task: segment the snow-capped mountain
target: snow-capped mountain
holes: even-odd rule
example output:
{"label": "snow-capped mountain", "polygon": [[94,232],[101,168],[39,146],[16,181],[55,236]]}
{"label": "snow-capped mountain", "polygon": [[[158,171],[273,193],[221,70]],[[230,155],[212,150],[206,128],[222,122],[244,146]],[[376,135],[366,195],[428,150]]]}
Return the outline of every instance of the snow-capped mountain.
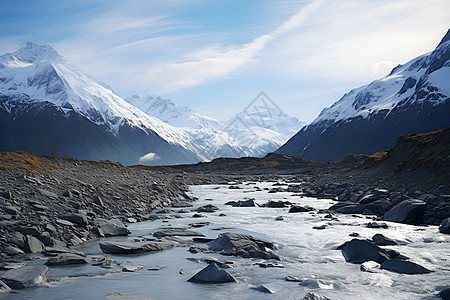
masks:
{"label": "snow-capped mountain", "polygon": [[450,29],[435,50],[431,52],[418,57],[403,65],[398,66],[388,75],[367,85],[352,90],[331,106],[324,109],[312,123],[304,127],[276,152],[313,160],[324,161],[333,161],[343,159],[348,153],[364,153],[369,154],[376,151],[392,147],[397,137],[404,134],[416,132],[426,132],[441,129],[450,125]]}
{"label": "snow-capped mountain", "polygon": [[[9,113],[10,123],[15,122],[21,118],[10,116],[12,111],[19,115],[28,112],[23,109],[18,109],[17,106],[27,107],[29,103],[23,99],[35,102],[40,101],[42,106],[46,106],[50,103],[55,105],[58,113],[68,117],[75,114],[91,122],[116,139],[118,144],[123,144],[127,148],[131,148],[130,153],[118,160],[127,163],[138,163],[138,158],[152,152],[159,159],[152,162],[158,164],[196,162],[205,159],[204,150],[193,142],[190,135],[183,130],[169,125],[154,117],[147,115],[115,94],[108,86],[95,80],[90,76],[69,63],[56,51],[48,45],[41,46],[29,42],[26,46],[13,53],[4,54],[0,58],[0,94],[3,100],[0,104],[2,109]],[[85,151],[80,155],[72,151],[68,153],[83,158],[90,159],[98,156],[96,151],[104,151],[99,144],[97,149],[92,145],[89,154]],[[14,150],[19,146],[27,148],[32,146],[18,143],[16,148],[13,144],[3,143],[2,150]],[[122,157],[118,146],[105,152],[111,153],[118,152],[111,157]],[[11,138],[17,141],[22,139],[11,130]],[[28,126],[45,126],[40,123],[35,124],[29,119]],[[67,148],[64,143],[59,142],[58,148]],[[51,149],[49,144],[42,147]],[[48,154],[45,151],[37,154]],[[102,159],[110,159],[109,155]],[[47,120],[53,117],[47,115]],[[21,123],[14,126],[20,127]]]}
{"label": "snow-capped mountain", "polygon": [[227,122],[222,122],[206,116],[188,107],[175,104],[171,100],[153,96],[141,97],[135,95],[125,100],[137,107],[149,115],[157,118],[173,126],[179,127],[186,131],[198,145],[201,145],[210,159],[221,157],[262,156],[277,149],[305,124],[297,119],[280,112],[273,112],[266,110],[255,112],[242,112],[238,113]]}

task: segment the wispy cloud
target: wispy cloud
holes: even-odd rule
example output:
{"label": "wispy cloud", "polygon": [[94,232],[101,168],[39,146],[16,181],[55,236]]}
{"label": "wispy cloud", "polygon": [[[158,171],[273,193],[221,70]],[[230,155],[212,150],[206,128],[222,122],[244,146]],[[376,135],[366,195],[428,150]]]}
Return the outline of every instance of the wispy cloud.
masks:
{"label": "wispy cloud", "polygon": [[157,86],[156,93],[161,94],[165,94],[180,89],[205,83],[217,79],[226,77],[252,63],[259,52],[261,52],[268,43],[280,35],[298,28],[307,19],[308,15],[321,6],[323,1],[315,1],[303,8],[280,26],[270,33],[259,36],[248,43],[241,46],[224,46],[223,48],[211,47],[187,54],[182,62],[175,62],[156,64],[137,78],[142,82],[147,82],[153,86]]}

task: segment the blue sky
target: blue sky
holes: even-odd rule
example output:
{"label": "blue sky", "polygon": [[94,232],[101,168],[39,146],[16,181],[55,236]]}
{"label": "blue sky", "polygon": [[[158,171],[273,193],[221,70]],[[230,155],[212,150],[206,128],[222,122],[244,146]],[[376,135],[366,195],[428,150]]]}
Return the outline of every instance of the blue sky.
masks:
{"label": "blue sky", "polygon": [[11,52],[25,45],[26,41],[51,45],[71,62],[99,80],[107,83],[121,96],[153,94],[169,98],[176,103],[189,106],[217,119],[226,120],[242,109],[262,90],[271,97],[285,112],[302,120],[312,121],[325,106],[329,106],[352,88],[365,84],[386,74],[395,66],[434,49],[450,26],[450,0],[372,0],[246,1],[224,0],[106,1],[44,1],[2,0],[0,4],[0,53]]}

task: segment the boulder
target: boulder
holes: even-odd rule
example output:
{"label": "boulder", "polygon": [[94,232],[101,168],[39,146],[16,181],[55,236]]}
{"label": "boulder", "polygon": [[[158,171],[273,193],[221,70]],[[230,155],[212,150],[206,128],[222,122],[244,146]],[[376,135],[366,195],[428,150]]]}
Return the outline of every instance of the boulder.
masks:
{"label": "boulder", "polygon": [[71,253],[61,253],[54,257],[51,257],[47,260],[46,265],[50,266],[63,265],[84,264],[88,263],[87,262],[86,258],[83,256]]}
{"label": "boulder", "polygon": [[40,252],[44,250],[44,244],[36,238],[32,236],[26,235],[24,241],[24,246],[23,250],[27,253],[36,253]]}
{"label": "boulder", "polygon": [[47,283],[48,268],[45,266],[25,266],[15,269],[9,270],[0,275],[0,280],[2,281],[12,289],[18,290],[27,288],[41,285]]}
{"label": "boulder", "polygon": [[310,292],[308,292],[303,299],[304,300],[329,300],[331,299],[325,296],[321,295],[320,295]]}
{"label": "boulder", "polygon": [[440,225],[439,227],[439,231],[442,233],[446,234],[450,234],[450,218],[446,218],[448,219],[443,220]]}
{"label": "boulder", "polygon": [[45,247],[45,249],[44,254],[48,256],[56,256],[62,253],[67,253],[74,254],[80,256],[85,256],[85,254],[83,252],[76,249],[66,247],[57,245],[56,245],[52,247]]}
{"label": "boulder", "polygon": [[446,300],[450,300],[450,287],[447,287],[447,288],[443,290],[438,294],[440,298]]}
{"label": "boulder", "polygon": [[386,223],[382,222],[369,222],[367,225],[368,228],[380,228],[387,229],[389,227]]}
{"label": "boulder", "polygon": [[426,202],[419,200],[413,199],[409,199],[401,202],[397,204],[392,208],[384,214],[383,219],[387,221],[403,223],[414,224],[419,224],[423,222],[423,217],[425,209]]}
{"label": "boulder", "polygon": [[221,283],[236,282],[235,278],[225,270],[219,267],[218,267],[216,263],[212,263],[197,273],[187,281],[199,283],[208,283],[212,284]]}
{"label": "boulder", "polygon": [[133,263],[129,261],[124,261],[120,266],[122,267],[122,271],[125,272],[134,272],[138,270],[143,268],[145,266],[139,265],[133,264]]}
{"label": "boulder", "polygon": [[270,201],[266,203],[265,202],[262,206],[261,204],[262,207],[273,208],[283,208],[288,206],[282,201]]}
{"label": "boulder", "polygon": [[387,252],[371,242],[366,240],[357,239],[353,239],[349,242],[346,242],[342,248],[342,253],[347,262],[359,264],[371,260],[376,262],[381,263],[390,258]]}
{"label": "boulder", "polygon": [[157,231],[153,234],[156,238],[160,238],[170,236],[199,236],[204,237],[204,235],[200,233],[195,231],[189,230],[182,228],[167,228],[169,229],[165,229]]}
{"label": "boulder", "polygon": [[294,205],[290,208],[289,213],[290,213],[309,212],[314,210],[315,209],[307,205],[305,206]]}
{"label": "boulder", "polygon": [[256,205],[253,199],[250,199],[246,200],[241,200],[237,202],[237,206],[240,207],[255,207]]}
{"label": "boulder", "polygon": [[99,245],[103,253],[112,254],[131,254],[148,252],[152,252],[161,251],[173,248],[174,244],[170,242],[110,242],[100,242]]}
{"label": "boulder", "polygon": [[88,221],[86,216],[81,214],[72,213],[70,214],[59,215],[59,218],[65,220],[69,221],[78,225],[82,227],[86,227]]}
{"label": "boulder", "polygon": [[381,265],[381,269],[384,269],[398,273],[405,274],[424,274],[432,272],[431,270],[427,269],[424,267],[412,262],[403,260],[395,259],[385,260]]}
{"label": "boulder", "polygon": [[246,258],[251,258],[274,259],[279,260],[278,256],[269,251],[274,249],[275,245],[273,243],[256,238],[250,235],[245,234],[231,233],[223,233],[217,238],[213,241],[208,244],[210,250],[215,251],[220,251],[220,254],[238,256]]}
{"label": "boulder", "polygon": [[10,245],[8,245],[1,251],[3,252],[10,256],[12,256],[21,255],[25,253],[25,252],[18,248]]}
{"label": "boulder", "polygon": [[196,211],[200,213],[203,212],[214,212],[218,210],[219,210],[219,208],[213,205],[209,204],[202,206],[198,208],[197,209]]}
{"label": "boulder", "polygon": [[389,238],[388,238],[381,234],[375,234],[372,238],[372,240],[376,245],[381,246],[397,245],[399,244],[395,241]]}
{"label": "boulder", "polygon": [[106,237],[113,236],[125,236],[129,234],[129,231],[121,221],[117,219],[111,219],[109,220],[98,218],[94,220],[94,223],[101,231]]}

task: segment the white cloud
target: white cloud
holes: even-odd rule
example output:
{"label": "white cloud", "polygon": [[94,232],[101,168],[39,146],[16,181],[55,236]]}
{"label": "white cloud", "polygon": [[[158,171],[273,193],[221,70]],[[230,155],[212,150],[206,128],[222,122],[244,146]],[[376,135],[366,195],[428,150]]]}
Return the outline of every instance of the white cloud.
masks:
{"label": "white cloud", "polygon": [[143,164],[152,162],[160,159],[160,157],[155,154],[157,153],[149,153],[145,155],[140,157],[138,161],[138,162]]}

